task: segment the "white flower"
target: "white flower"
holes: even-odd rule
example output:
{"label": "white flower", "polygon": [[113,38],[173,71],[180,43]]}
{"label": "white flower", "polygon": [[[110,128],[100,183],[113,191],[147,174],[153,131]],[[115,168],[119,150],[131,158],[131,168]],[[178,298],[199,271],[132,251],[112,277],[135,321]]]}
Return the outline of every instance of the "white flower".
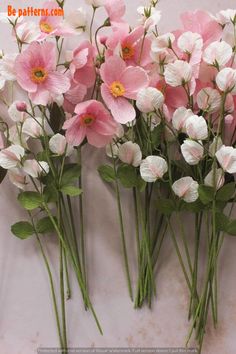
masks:
{"label": "white flower", "polygon": [[220,168],[219,168],[214,171],[214,169],[211,170],[207,175],[204,180],[204,184],[211,187],[216,187],[217,190],[221,188],[224,184],[225,180],[224,175],[224,171]]}
{"label": "white flower", "polygon": [[11,145],[11,146],[7,148],[0,151],[0,166],[4,168],[5,169],[10,169],[16,167],[17,167],[25,153],[25,151],[23,147],[19,145]]}
{"label": "white flower", "polygon": [[236,173],[236,148],[234,148],[231,146],[227,146],[223,145],[216,153],[215,155],[217,159],[223,170],[227,172],[232,174]]}
{"label": "white flower", "polygon": [[20,22],[23,20],[23,16],[19,17],[17,16],[19,15],[15,16],[9,16],[7,12],[0,12],[0,23],[4,23],[9,24],[11,20],[11,22],[15,23],[16,19],[18,24]]}
{"label": "white flower", "polygon": [[164,74],[166,83],[173,87],[176,87],[184,85],[190,81],[191,81],[192,75],[192,68],[190,64],[184,61],[180,60],[177,60],[173,63],[171,63],[167,64]]}
{"label": "white flower", "polygon": [[142,160],[142,153],[140,148],[139,145],[130,141],[128,141],[120,146],[119,148],[118,155],[119,159],[123,162],[134,166],[135,167],[139,166]]}
{"label": "white flower", "polygon": [[161,91],[160,91],[153,87],[147,87],[149,88],[144,88],[139,91],[137,95],[137,99],[136,104],[138,108],[141,112],[146,113],[152,112],[161,108],[164,102],[164,97]]}
{"label": "white flower", "polygon": [[213,142],[210,144],[209,149],[209,155],[213,157],[214,157],[216,152],[222,147],[223,143],[221,138],[219,137],[214,137]]}
{"label": "white flower", "polygon": [[186,132],[188,136],[192,139],[199,140],[203,140],[207,138],[208,136],[208,130],[206,121],[203,116],[193,115],[187,118],[185,126],[186,126]]}
{"label": "white flower", "polygon": [[151,50],[150,55],[153,61],[159,65],[165,65],[174,61],[175,59],[173,55],[167,50],[169,49],[161,49],[163,50],[152,52]]}
{"label": "white flower", "polygon": [[86,20],[87,18],[85,10],[83,8],[79,8],[70,13],[65,17],[64,24],[67,28],[67,26],[77,33],[77,34],[81,34],[84,30],[86,26],[87,20]]}
{"label": "white flower", "polygon": [[166,33],[166,34],[161,35],[156,38],[152,41],[151,49],[154,53],[162,51],[164,49],[170,48],[170,47],[175,40],[175,38],[174,34],[170,33]]}
{"label": "white flower", "polygon": [[189,177],[185,177],[178,179],[180,180],[175,181],[173,185],[172,184],[172,189],[176,195],[180,198],[182,198],[185,202],[190,203],[191,203],[197,200],[199,195],[198,192],[199,185],[195,180],[194,182],[193,178],[188,176]]}
{"label": "white flower", "polygon": [[16,31],[17,38],[23,43],[27,43],[28,44],[32,42],[37,40],[39,38],[40,34],[39,26],[34,22],[30,21],[32,22],[23,22],[17,25],[15,29]]}
{"label": "white flower", "polygon": [[141,163],[140,168],[140,173],[143,180],[147,182],[154,182],[158,179],[162,178],[167,171],[168,171],[168,167],[166,162],[162,157],[156,156],[148,156],[148,157],[144,159]]}
{"label": "white flower", "polygon": [[203,54],[203,59],[207,64],[212,65],[217,65],[221,67],[222,66],[226,64],[230,59],[232,55],[232,50],[231,46],[227,43],[223,41],[219,42],[220,41],[215,41],[210,44],[205,50]]}
{"label": "white flower", "polygon": [[22,170],[16,167],[17,168],[13,168],[8,171],[8,175],[9,179],[10,180],[12,184],[21,189],[24,190],[27,183],[26,178],[27,177],[23,174]]}
{"label": "white flower", "polygon": [[4,55],[0,61],[0,89],[3,89],[5,85],[6,81],[15,81],[16,79],[14,68],[15,60],[17,54],[6,54],[8,55]]}
{"label": "white flower", "polygon": [[221,104],[221,96],[219,92],[217,90],[210,87],[206,87],[199,91],[197,95],[197,103],[199,108],[204,111],[211,113],[217,112],[220,108]]}
{"label": "white flower", "polygon": [[85,0],[87,4],[97,8],[98,7],[104,6],[105,4],[105,0]]}
{"label": "white flower", "polygon": [[189,32],[184,32],[178,39],[177,44],[179,48],[180,49],[184,52],[188,54],[190,54],[194,52],[194,50],[201,50],[203,46],[203,40],[201,36],[197,33],[195,33],[188,31]]}
{"label": "white flower", "polygon": [[231,22],[235,22],[236,20],[236,10],[234,9],[226,9],[228,10],[223,10],[219,12],[216,16],[218,20],[218,22],[222,25],[224,25]]}
{"label": "white flower", "polygon": [[230,92],[235,95],[236,91],[236,70],[228,67],[223,69],[217,74],[216,79],[216,83],[219,89],[224,92]]}
{"label": "white flower", "polygon": [[21,123],[16,123],[16,124],[10,127],[7,135],[7,131],[4,132],[5,136],[7,137],[8,134],[8,139],[12,144],[16,145],[20,145],[24,147],[25,148],[27,148],[27,141],[29,137],[22,133],[21,130]]}
{"label": "white flower", "polygon": [[34,178],[38,178],[41,174],[42,175],[48,174],[49,170],[49,165],[44,161],[38,161],[34,159],[30,159],[25,161],[23,167],[23,171],[29,175]]}
{"label": "white flower", "polygon": [[180,108],[176,109],[173,115],[172,120],[172,124],[174,128],[178,131],[186,132],[185,125],[186,122],[189,117],[193,115],[193,113],[191,109],[188,109],[184,107],[178,107]]}
{"label": "white flower", "polygon": [[51,137],[49,141],[49,147],[52,152],[58,155],[63,155],[65,152],[66,150],[66,156],[69,156],[73,151],[73,146],[67,144],[66,137],[58,133]]}
{"label": "white flower", "polygon": [[43,129],[42,127],[43,121],[41,117],[37,117],[35,118],[28,118],[24,121],[22,129],[22,132],[27,136],[34,138],[38,138],[43,135]]}
{"label": "white flower", "polygon": [[152,31],[154,28],[159,22],[161,18],[161,12],[157,10],[153,7],[146,7],[140,6],[139,8],[138,6],[137,12],[141,15],[141,19],[139,21],[144,27],[147,31]]}
{"label": "white flower", "polygon": [[120,147],[120,143],[116,142],[112,142],[111,144],[106,145],[105,149],[106,153],[107,156],[111,158],[115,158],[118,157],[119,147]]}
{"label": "white flower", "polygon": [[152,132],[155,128],[156,127],[161,123],[161,119],[160,118],[155,112],[152,112],[148,114],[143,114],[143,118],[147,123],[148,121],[150,125],[150,129]]}
{"label": "white flower", "polygon": [[[26,118],[27,113],[24,111],[19,111],[19,109],[17,108],[20,103],[23,103],[20,101],[14,101],[10,106],[8,110],[8,113],[11,119],[16,122],[23,122]],[[30,110],[28,106],[26,104],[26,110]]]}
{"label": "white flower", "polygon": [[201,142],[198,142],[188,139],[187,138],[181,146],[181,151],[184,158],[186,162],[190,165],[195,165],[199,163],[199,162],[202,158],[204,153],[204,149]]}

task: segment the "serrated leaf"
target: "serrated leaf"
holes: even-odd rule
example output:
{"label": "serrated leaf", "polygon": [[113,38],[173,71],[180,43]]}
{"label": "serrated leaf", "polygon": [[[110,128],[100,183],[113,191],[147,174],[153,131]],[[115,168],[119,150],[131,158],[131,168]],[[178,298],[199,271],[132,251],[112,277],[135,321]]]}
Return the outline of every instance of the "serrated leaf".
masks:
{"label": "serrated leaf", "polygon": [[209,186],[204,185],[200,185],[198,190],[199,194],[199,198],[203,204],[207,204],[213,201],[214,200],[214,196],[215,192],[214,193],[214,188]]}
{"label": "serrated leaf", "polygon": [[70,184],[75,181],[78,180],[81,174],[81,166],[77,164],[67,164],[64,169],[64,170],[61,181],[61,185],[66,185]]}
{"label": "serrated leaf", "polygon": [[176,206],[174,201],[170,199],[162,198],[157,200],[157,208],[161,213],[165,215],[169,215],[176,210]]}
{"label": "serrated leaf", "polygon": [[82,193],[82,189],[79,188],[75,186],[71,185],[66,185],[62,186],[60,190],[65,194],[73,197],[76,196],[80,195]]}
{"label": "serrated leaf", "polygon": [[42,202],[42,198],[40,194],[37,192],[25,191],[27,192],[21,192],[18,196],[18,200],[23,208],[27,210],[32,210],[40,206]]}
{"label": "serrated leaf", "polygon": [[223,201],[227,201],[232,198],[235,192],[235,182],[232,182],[225,185],[221,188],[218,191],[216,195],[216,200]]}
{"label": "serrated leaf", "polygon": [[117,176],[121,183],[125,188],[129,188],[136,187],[138,184],[138,178],[135,167],[128,165],[120,165],[117,171]]}
{"label": "serrated leaf", "polygon": [[116,178],[114,170],[110,165],[103,165],[98,168],[98,170],[99,174],[102,179],[107,182],[113,182]]}
{"label": "serrated leaf", "polygon": [[21,239],[26,239],[32,235],[34,234],[34,229],[32,225],[29,222],[25,221],[21,221],[16,223],[11,226],[11,232],[17,237]]}
{"label": "serrated leaf", "polygon": [[44,234],[54,232],[54,230],[55,230],[52,222],[50,218],[48,217],[44,217],[37,222],[36,227],[36,231],[39,233]]}

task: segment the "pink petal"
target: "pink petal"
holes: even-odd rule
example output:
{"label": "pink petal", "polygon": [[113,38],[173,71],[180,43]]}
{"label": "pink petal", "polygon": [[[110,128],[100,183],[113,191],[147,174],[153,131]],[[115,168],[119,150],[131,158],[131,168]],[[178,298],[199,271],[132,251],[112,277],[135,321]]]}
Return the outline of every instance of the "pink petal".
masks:
{"label": "pink petal", "polygon": [[44,84],[45,88],[46,89],[51,92],[57,95],[61,94],[69,90],[70,86],[70,80],[62,73],[54,71],[55,72],[51,72],[48,76],[47,79]]}
{"label": "pink petal", "polygon": [[105,8],[111,21],[119,21],[124,16],[126,8],[123,0],[106,0],[105,4]]}
{"label": "pink petal", "polygon": [[130,102],[128,102],[128,100],[123,97],[118,97],[116,98],[111,94],[108,86],[102,83],[101,90],[102,97],[107,106],[110,110],[113,116],[116,121],[122,124],[124,124],[135,119],[136,115],[135,109],[134,108]]}
{"label": "pink petal", "polygon": [[103,147],[108,144],[112,140],[112,136],[110,135],[102,135],[98,133],[91,129],[87,129],[87,135],[88,143],[98,148]]}
{"label": "pink petal", "polygon": [[126,68],[126,65],[124,61],[118,56],[110,56],[106,61],[101,67],[100,71],[101,77],[104,82],[109,85],[113,83],[112,82],[120,80],[121,74]]}
{"label": "pink petal", "polygon": [[99,134],[106,135],[114,135],[117,129],[117,123],[114,122],[111,116],[110,119],[103,120],[101,119],[95,119],[97,120],[93,123],[92,128],[95,131]]}
{"label": "pink petal", "polygon": [[66,135],[65,136],[68,143],[69,144],[73,146],[77,146],[81,144],[83,141],[86,135],[86,127],[82,125],[76,124],[76,125],[71,127],[71,128],[66,131]]}
{"label": "pink petal", "polygon": [[66,120],[63,125],[62,129],[66,130],[67,129],[72,128],[73,124],[74,126],[77,120],[79,121],[79,119],[77,115],[71,118]]}
{"label": "pink petal", "polygon": [[75,71],[74,78],[75,81],[88,87],[88,88],[94,85],[96,74],[93,66],[87,66],[87,65],[82,68]]}
{"label": "pink petal", "polygon": [[124,85],[125,89],[125,97],[132,99],[136,99],[137,93],[140,89],[148,86],[149,80],[148,76],[144,69],[143,69],[139,67],[127,67],[123,72],[121,77],[120,78],[121,83]]}
{"label": "pink petal", "polygon": [[29,93],[29,97],[32,101],[34,104],[38,105],[42,105],[46,106],[49,102],[51,98],[51,96],[48,90],[47,90],[42,86],[38,85],[37,90],[38,91]]}

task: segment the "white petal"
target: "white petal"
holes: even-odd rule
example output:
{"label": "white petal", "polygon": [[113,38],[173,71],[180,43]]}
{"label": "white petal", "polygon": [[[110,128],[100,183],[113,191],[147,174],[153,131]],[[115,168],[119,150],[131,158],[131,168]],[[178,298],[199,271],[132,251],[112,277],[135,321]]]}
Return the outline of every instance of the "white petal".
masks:
{"label": "white petal", "polygon": [[166,83],[173,87],[177,87],[189,82],[191,80],[192,76],[192,69],[190,64],[184,61],[180,60],[177,60],[173,63],[171,63],[167,65],[164,73]]}
{"label": "white petal", "polygon": [[186,128],[186,132],[191,139],[200,140],[205,140],[208,136],[208,130],[206,120],[201,116],[193,115],[189,117],[188,117],[185,124]]}
{"label": "white petal", "polygon": [[204,153],[204,149],[201,142],[191,141],[193,140],[186,139],[182,145],[181,146],[181,151],[184,158],[186,162],[190,165],[195,165],[199,163],[199,162],[202,158]]}
{"label": "white petal", "polygon": [[204,180],[204,184],[208,186],[215,187],[216,187],[217,190],[221,188],[224,184],[225,180],[224,175],[224,171],[220,168],[214,171],[213,169],[208,173]]}
{"label": "white petal", "polygon": [[161,108],[164,102],[164,97],[162,93],[160,91],[153,87],[147,87],[149,88],[144,88],[139,91],[137,95],[137,99],[136,104],[138,108],[141,112],[146,113],[152,112]]}
{"label": "white petal", "polygon": [[212,65],[216,64],[216,63],[220,66],[222,66],[226,64],[230,59],[232,55],[232,50],[231,46],[227,43],[223,41],[219,42],[215,41],[217,42],[212,42],[205,50],[203,54],[203,59],[207,64]]}
{"label": "white petal", "polygon": [[141,162],[142,158],[142,153],[140,148],[139,145],[130,141],[121,145],[119,148],[118,156],[121,161],[128,164],[132,165],[135,167],[139,166]]}
{"label": "white petal", "polygon": [[172,119],[172,123],[174,128],[178,131],[186,132],[185,131],[185,125],[187,118],[193,115],[193,114],[192,110],[188,109],[187,109],[184,107],[179,107],[174,113]]}
{"label": "white petal", "polygon": [[193,202],[197,200],[199,195],[198,193],[198,189],[199,185],[196,181],[193,180],[193,178],[188,176],[189,177],[185,177],[178,179],[180,180],[175,181],[173,185],[172,184],[172,189],[176,195],[180,198],[182,198],[185,202],[189,203]]}
{"label": "white petal", "polygon": [[143,180],[147,182],[154,182],[158,179],[163,177],[166,172],[167,172],[168,168],[166,161],[162,158],[158,156],[149,156],[141,162],[140,169],[140,173]]}

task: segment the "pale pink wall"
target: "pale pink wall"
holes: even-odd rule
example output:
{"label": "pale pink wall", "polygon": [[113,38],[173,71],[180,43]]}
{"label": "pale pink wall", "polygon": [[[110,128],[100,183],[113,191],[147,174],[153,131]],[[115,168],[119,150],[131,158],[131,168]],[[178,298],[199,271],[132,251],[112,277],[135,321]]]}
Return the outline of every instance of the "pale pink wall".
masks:
{"label": "pale pink wall", "polygon": [[[122,271],[122,263],[120,251],[119,229],[117,223],[115,201],[110,189],[102,183],[94,171],[103,159],[103,151],[97,151],[87,147],[83,154],[85,179],[86,232],[87,236],[88,262],[91,296],[104,330],[104,337],[98,335],[92,316],[84,311],[78,291],[77,285],[73,282],[73,300],[68,303],[69,322],[68,326],[70,346],[141,346],[178,347],[184,344],[188,326],[186,318],[188,296],[183,277],[169,238],[165,242],[158,270],[157,283],[157,300],[151,312],[146,308],[140,311],[134,311],[127,295],[125,280]],[[40,346],[57,346],[57,340],[54,317],[51,304],[47,274],[34,240],[21,241],[14,238],[10,232],[10,224],[26,217],[15,200],[17,193],[6,179],[0,189],[0,354],[32,354]],[[219,272],[220,279],[219,283],[221,290],[219,296],[219,327],[216,332],[209,328],[203,354],[235,354],[236,350],[236,283],[235,279],[236,259],[235,255],[236,238],[227,238],[223,248]],[[201,8],[214,12],[236,6],[235,0],[160,0],[160,7],[163,16],[160,27],[163,31],[172,29],[179,24],[178,16],[183,11]],[[130,236],[129,250],[132,260],[134,256],[133,235],[133,227],[129,213],[132,208],[130,197],[123,198],[126,211],[127,232]],[[12,47],[11,37],[5,26],[0,25],[0,46],[9,51]],[[142,1],[127,1],[128,11],[127,17],[133,24],[136,20],[136,8]],[[11,4],[17,6],[43,6],[43,0],[11,0]],[[48,237],[48,253],[54,261],[58,256],[55,249],[56,240]],[[66,0],[66,8],[73,9],[84,4],[82,0]],[[8,2],[4,0],[0,2],[1,11],[5,10]]]}

